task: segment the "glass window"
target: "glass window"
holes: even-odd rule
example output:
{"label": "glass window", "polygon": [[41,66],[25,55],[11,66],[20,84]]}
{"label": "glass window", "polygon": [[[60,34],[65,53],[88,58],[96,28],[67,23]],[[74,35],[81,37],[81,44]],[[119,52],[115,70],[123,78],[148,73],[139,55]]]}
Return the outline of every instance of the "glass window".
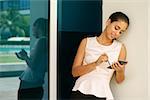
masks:
{"label": "glass window", "polygon": [[[31,44],[37,43],[35,36],[33,34],[34,32],[32,31],[33,27],[33,23],[35,22],[37,18],[44,18],[49,20],[49,15],[48,11],[49,5],[49,0],[0,0],[0,84],[0,89],[1,99],[4,100],[16,100],[17,98],[17,91],[19,88],[19,84],[20,82],[19,77],[24,70],[27,66],[26,62],[17,58],[15,53],[19,52],[22,49],[26,50],[28,54],[28,56],[32,55],[31,51],[33,51],[34,47],[35,46]],[[48,76],[48,70],[44,73],[46,74],[44,78],[44,84],[42,84],[44,89],[43,100],[48,100]],[[46,61],[46,69],[48,65],[48,53],[47,55],[46,53],[47,60],[43,60]],[[49,48],[50,47],[46,47],[48,52]],[[49,29],[47,29],[47,32],[43,32],[43,33],[47,33]],[[49,36],[48,34],[46,38],[50,37]],[[32,14],[31,16],[31,12],[32,10]],[[48,46],[48,44],[45,45]],[[39,9],[36,8],[38,7]],[[35,49],[38,50],[40,49]]]}
{"label": "glass window", "polygon": [[[21,73],[21,72],[24,68],[25,67],[24,62],[16,58],[15,52],[19,52],[21,49],[25,49],[29,54],[30,48],[30,33],[29,35],[30,29],[30,15],[29,0],[7,0],[3,1],[0,1],[1,8],[0,19],[0,69],[5,69],[5,70],[8,74],[0,74],[0,76],[7,76],[11,75],[12,76],[13,74],[9,74],[10,67],[11,67],[11,73],[13,70],[19,72],[14,73],[14,75],[17,75]],[[12,67],[15,63],[16,64],[20,65],[19,68],[15,67],[15,68]],[[8,67],[3,67],[7,65]],[[1,70],[0,70],[1,73],[3,71]]]}

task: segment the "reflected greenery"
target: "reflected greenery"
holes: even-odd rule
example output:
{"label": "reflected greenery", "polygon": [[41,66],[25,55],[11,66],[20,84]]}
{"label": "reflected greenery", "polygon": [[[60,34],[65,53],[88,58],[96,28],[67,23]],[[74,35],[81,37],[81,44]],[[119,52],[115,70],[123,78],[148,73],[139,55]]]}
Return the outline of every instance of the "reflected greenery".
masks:
{"label": "reflected greenery", "polygon": [[5,11],[1,11],[0,16],[0,40],[6,40],[11,37],[29,37],[29,20],[30,16],[28,15],[24,15],[18,12],[20,11],[13,9],[9,9]]}

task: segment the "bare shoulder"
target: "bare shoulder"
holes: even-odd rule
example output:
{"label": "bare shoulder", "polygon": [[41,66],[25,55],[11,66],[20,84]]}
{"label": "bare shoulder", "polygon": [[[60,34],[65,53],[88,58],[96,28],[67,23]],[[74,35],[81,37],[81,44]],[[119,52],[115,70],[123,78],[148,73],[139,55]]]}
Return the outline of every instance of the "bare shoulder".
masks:
{"label": "bare shoulder", "polygon": [[73,67],[74,68],[78,66],[82,65],[83,57],[84,59],[85,50],[87,39],[85,38],[83,39],[82,39],[79,46],[74,60]]}
{"label": "bare shoulder", "polygon": [[87,38],[83,38],[81,41],[82,44],[86,44],[87,42]]}
{"label": "bare shoulder", "polygon": [[87,40],[87,38],[83,38],[81,41],[78,49],[82,48],[83,50],[86,46]]}

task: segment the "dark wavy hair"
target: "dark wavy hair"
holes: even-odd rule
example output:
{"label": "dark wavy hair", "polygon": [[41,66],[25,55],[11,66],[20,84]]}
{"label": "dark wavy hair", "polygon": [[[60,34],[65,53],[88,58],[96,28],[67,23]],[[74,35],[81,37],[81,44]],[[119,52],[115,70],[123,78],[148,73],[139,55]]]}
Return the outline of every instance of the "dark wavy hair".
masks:
{"label": "dark wavy hair", "polygon": [[109,18],[110,20],[111,18],[111,23],[115,21],[121,20],[127,23],[129,27],[129,19],[127,15],[121,12],[115,12],[111,14]]}
{"label": "dark wavy hair", "polygon": [[44,33],[41,33],[45,36],[49,35],[48,34],[48,19],[42,18],[38,18],[33,24],[33,26],[39,29]]}

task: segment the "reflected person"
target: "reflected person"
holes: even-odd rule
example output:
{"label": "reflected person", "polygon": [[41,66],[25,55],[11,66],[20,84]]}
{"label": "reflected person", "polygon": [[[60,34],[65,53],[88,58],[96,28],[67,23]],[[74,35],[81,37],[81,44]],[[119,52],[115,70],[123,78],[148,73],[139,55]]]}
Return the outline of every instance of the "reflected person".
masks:
{"label": "reflected person", "polygon": [[20,59],[25,61],[27,65],[27,67],[24,72],[23,72],[19,78],[20,80],[20,84],[18,92],[18,100],[42,100],[43,94],[44,92],[43,87],[45,72],[47,71],[48,67],[48,32],[48,20],[43,18],[38,18],[33,24],[33,35],[36,39],[35,43],[33,47],[30,52],[30,56],[28,56],[27,52],[23,49],[18,53],[16,53],[16,56]]}

